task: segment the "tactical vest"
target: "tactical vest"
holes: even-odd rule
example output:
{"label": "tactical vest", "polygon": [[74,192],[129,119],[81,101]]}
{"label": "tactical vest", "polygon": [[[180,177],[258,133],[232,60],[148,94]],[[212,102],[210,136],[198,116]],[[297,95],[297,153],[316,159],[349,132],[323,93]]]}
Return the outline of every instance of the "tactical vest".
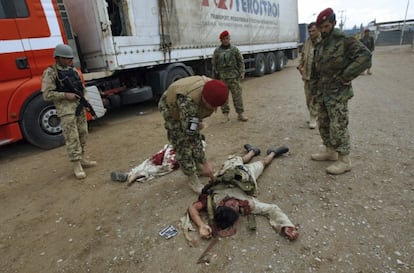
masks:
{"label": "tactical vest", "polygon": [[[52,68],[55,71],[56,75],[56,91],[59,92],[65,92],[76,91],[74,90],[81,92],[83,96],[83,86],[82,81],[79,75],[74,69],[62,70],[58,69],[56,65],[53,65]],[[72,86],[67,86],[69,85],[65,83],[67,77],[68,81],[72,83]]]}
{"label": "tactical vest", "polygon": [[227,47],[218,47],[214,53],[215,57],[215,61],[216,71],[218,74],[219,78],[224,80],[227,79],[239,78],[242,71],[244,71],[244,65],[243,68],[239,68],[238,61],[237,62],[238,49],[230,45]]}
{"label": "tactical vest", "polygon": [[[233,168],[229,168],[220,175],[217,176],[215,182],[207,184],[204,188],[201,195],[200,194],[199,200],[206,199],[207,210],[209,222],[214,223],[214,213],[216,209],[216,205],[214,202],[214,198],[215,190],[219,190],[225,188],[232,188],[236,187],[242,190],[249,195],[253,195],[256,191],[256,185],[253,180],[253,179],[244,165],[238,165]],[[256,230],[256,225],[255,218],[253,214],[251,214],[251,208],[247,200],[238,200],[239,204],[239,214],[247,216],[247,225],[250,230]]]}
{"label": "tactical vest", "polygon": [[237,187],[244,191],[247,195],[253,195],[256,191],[256,185],[253,179],[244,165],[238,165],[233,168],[228,169],[222,174],[216,177],[216,180],[214,184],[219,184],[224,185],[227,187]]}
{"label": "tactical vest", "polygon": [[[192,77],[187,77],[180,80],[171,84],[166,93],[166,101],[169,106],[170,110],[170,114],[174,119],[178,120],[180,116],[177,106],[177,96],[182,95],[190,97],[195,104],[202,106],[202,92],[205,82],[202,76],[190,76]],[[202,107],[199,112],[199,118],[202,119],[207,117],[211,115],[215,111]]]}
{"label": "tactical vest", "polygon": [[217,50],[218,55],[216,64],[218,72],[223,72],[228,71],[233,69],[237,69],[236,52],[235,48],[231,46],[227,48],[219,47]]}

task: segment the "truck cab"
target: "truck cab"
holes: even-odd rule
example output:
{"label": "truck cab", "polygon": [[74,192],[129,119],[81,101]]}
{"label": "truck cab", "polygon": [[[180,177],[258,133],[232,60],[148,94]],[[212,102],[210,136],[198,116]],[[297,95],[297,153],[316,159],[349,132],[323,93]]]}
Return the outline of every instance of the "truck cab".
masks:
{"label": "truck cab", "polygon": [[[2,66],[2,73],[0,73],[0,146],[23,139],[41,148],[48,149],[62,145],[64,142],[60,125],[60,120],[52,103],[44,101],[41,95],[41,80],[43,72],[46,68],[54,63],[53,52],[57,44],[66,43],[77,49],[72,34],[68,21],[62,1],[42,0],[0,0],[0,49],[0,62]],[[79,62],[79,58],[74,58],[75,67]]]}

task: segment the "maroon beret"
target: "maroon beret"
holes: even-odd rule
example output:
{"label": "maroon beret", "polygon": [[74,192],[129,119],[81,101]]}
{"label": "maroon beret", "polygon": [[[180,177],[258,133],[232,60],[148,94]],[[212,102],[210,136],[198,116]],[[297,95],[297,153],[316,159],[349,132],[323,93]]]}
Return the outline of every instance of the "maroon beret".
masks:
{"label": "maroon beret", "polygon": [[229,36],[229,32],[226,30],[222,32],[219,37],[220,39],[221,40],[227,36]]}
{"label": "maroon beret", "polygon": [[202,91],[202,95],[206,102],[212,106],[217,107],[221,106],[227,101],[228,97],[228,87],[222,81],[218,80],[211,80],[207,82],[206,82],[204,86]]}
{"label": "maroon beret", "polygon": [[326,21],[326,20],[330,20],[328,21],[331,22],[335,21],[335,14],[332,8],[326,8],[326,9],[320,12],[317,18],[316,23],[318,25],[319,25]]}

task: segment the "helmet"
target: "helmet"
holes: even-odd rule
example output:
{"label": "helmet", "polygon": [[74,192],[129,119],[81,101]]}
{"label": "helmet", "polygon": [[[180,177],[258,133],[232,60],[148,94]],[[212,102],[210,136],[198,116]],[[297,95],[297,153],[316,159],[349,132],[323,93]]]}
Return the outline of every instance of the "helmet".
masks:
{"label": "helmet", "polygon": [[73,52],[72,48],[68,45],[64,44],[58,44],[55,48],[54,52],[53,57],[73,58],[74,58]]}

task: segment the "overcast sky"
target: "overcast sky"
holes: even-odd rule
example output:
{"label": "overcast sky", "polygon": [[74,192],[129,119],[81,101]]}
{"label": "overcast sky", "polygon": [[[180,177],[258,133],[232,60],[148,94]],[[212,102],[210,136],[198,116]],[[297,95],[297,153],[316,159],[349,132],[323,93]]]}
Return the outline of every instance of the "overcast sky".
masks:
{"label": "overcast sky", "polygon": [[299,19],[299,23],[308,23],[315,20],[320,11],[328,7],[332,8],[336,14],[338,25],[341,20],[341,12],[344,23],[345,23],[344,28],[352,28],[356,24],[358,28],[361,23],[365,26],[376,18],[376,23],[389,21],[404,20],[407,4],[409,1],[409,5],[406,19],[414,19],[414,0],[298,0]]}

